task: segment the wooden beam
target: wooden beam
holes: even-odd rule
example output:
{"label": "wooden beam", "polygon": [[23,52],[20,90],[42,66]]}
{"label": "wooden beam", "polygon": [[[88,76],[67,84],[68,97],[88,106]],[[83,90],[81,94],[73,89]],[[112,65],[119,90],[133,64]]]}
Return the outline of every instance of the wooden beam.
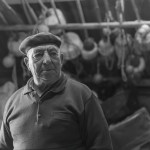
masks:
{"label": "wooden beam", "polygon": [[[140,21],[142,22],[134,21],[125,21],[127,22],[123,22],[121,26],[119,22],[111,22],[107,23],[109,22],[95,23],[96,22],[90,23],[69,23],[65,25],[54,25],[48,26],[52,29],[56,29],[60,28],[58,29],[74,30],[92,29],[98,29],[106,27],[110,26],[108,27],[113,28],[117,27],[128,28],[133,28],[138,27],[143,24],[145,24],[150,25],[150,21]],[[33,25],[8,25],[2,26],[1,24],[0,29],[0,31],[32,31],[35,26]]]}
{"label": "wooden beam", "polygon": [[[12,5],[17,4],[21,4],[21,0],[5,0],[8,4]],[[55,2],[69,2],[74,1],[76,0],[55,0]],[[31,3],[38,3],[38,0],[28,0],[30,4]],[[49,3],[51,1],[49,0],[42,0],[45,4],[46,2]]]}

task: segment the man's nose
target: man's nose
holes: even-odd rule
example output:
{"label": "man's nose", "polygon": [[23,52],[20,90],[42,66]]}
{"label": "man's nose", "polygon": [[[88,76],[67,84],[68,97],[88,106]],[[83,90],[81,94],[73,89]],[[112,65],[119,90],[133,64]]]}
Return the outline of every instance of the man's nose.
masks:
{"label": "man's nose", "polygon": [[47,51],[44,52],[43,63],[47,63],[51,61],[51,58]]}

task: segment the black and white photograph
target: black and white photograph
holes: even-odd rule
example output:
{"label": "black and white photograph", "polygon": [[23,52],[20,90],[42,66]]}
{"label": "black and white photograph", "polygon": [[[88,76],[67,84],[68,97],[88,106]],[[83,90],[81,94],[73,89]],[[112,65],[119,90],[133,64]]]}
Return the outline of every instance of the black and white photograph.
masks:
{"label": "black and white photograph", "polygon": [[150,150],[150,0],[0,0],[0,150]]}

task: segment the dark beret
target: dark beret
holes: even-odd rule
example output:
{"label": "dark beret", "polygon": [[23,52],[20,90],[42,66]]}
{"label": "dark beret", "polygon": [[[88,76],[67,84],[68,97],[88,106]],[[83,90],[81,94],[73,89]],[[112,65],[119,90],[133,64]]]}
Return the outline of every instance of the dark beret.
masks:
{"label": "dark beret", "polygon": [[19,51],[20,51],[25,55],[27,54],[28,50],[34,47],[43,45],[52,44],[53,44],[59,47],[61,46],[61,39],[57,36],[51,33],[47,32],[48,33],[44,32],[40,32],[40,33],[33,35],[29,36],[23,40],[19,47]]}

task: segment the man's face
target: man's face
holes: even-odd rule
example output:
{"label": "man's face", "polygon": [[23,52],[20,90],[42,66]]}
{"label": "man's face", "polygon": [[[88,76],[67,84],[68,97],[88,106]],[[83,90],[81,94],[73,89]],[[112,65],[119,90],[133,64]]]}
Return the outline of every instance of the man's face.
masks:
{"label": "man's face", "polygon": [[62,64],[63,55],[59,53],[61,52],[60,51],[58,47],[54,45],[41,45],[43,46],[38,46],[31,49],[27,52],[27,57],[25,58],[25,62],[28,68],[31,72],[32,73],[35,84],[39,85],[43,83],[48,84],[52,84],[58,80],[61,74],[61,70]]}

